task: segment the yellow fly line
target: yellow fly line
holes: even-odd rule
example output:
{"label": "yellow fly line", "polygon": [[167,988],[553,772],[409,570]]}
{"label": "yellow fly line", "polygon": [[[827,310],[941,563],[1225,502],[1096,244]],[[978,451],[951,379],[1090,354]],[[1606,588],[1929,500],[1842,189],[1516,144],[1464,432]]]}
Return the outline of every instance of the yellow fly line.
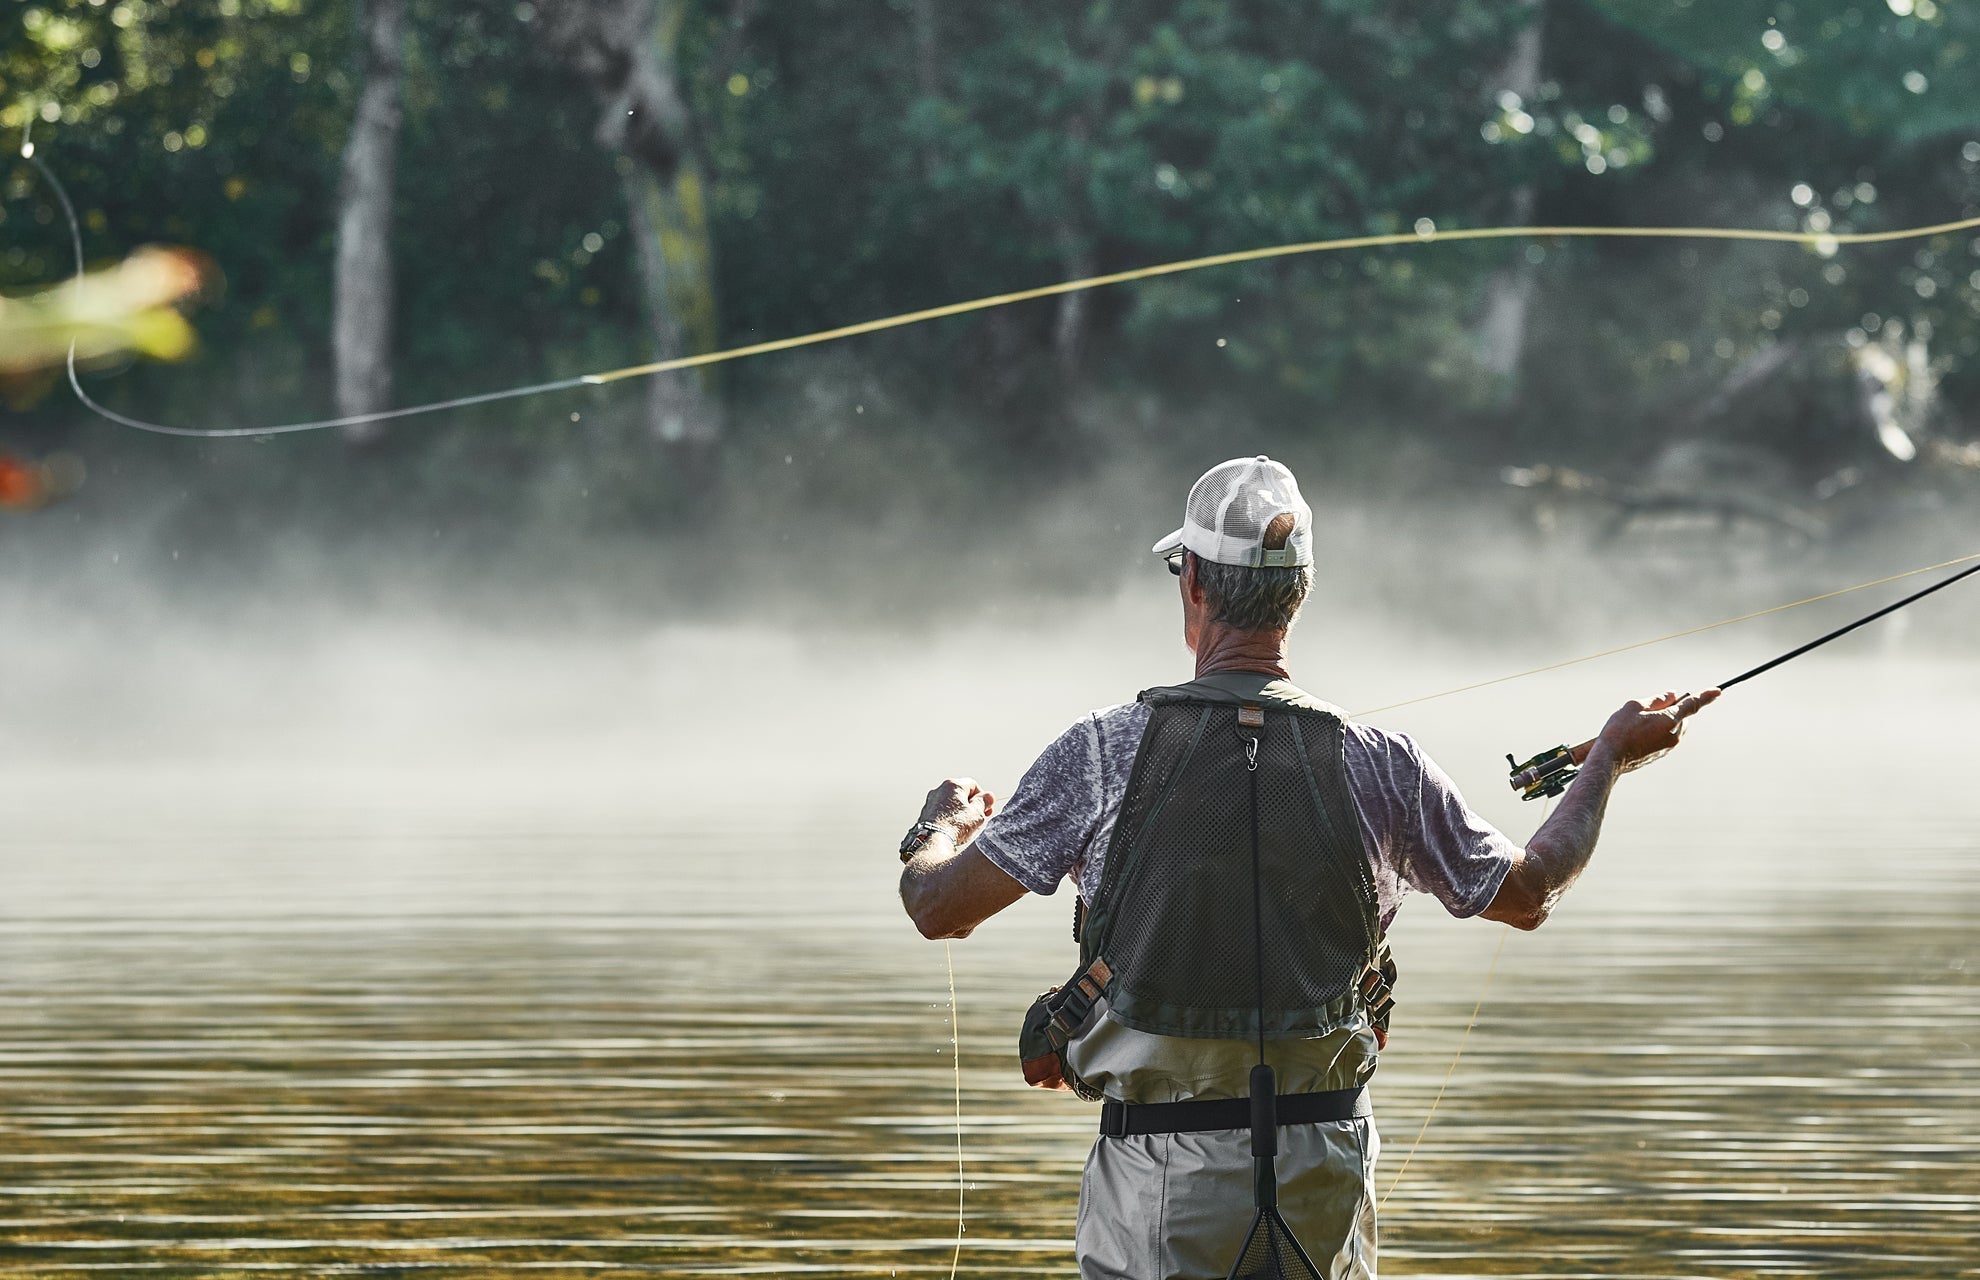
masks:
{"label": "yellow fly line", "polygon": [[947,972],[951,1023],[951,1054],[954,1082],[954,1118],[957,1171],[957,1202],[958,1222],[949,1280],[956,1280],[966,1229],[965,1206],[966,1175],[964,1161],[962,1103],[962,1083],[959,1040],[959,1008],[956,997],[952,945],[946,938],[944,944],[945,964]]}
{"label": "yellow fly line", "polygon": [[[82,385],[72,348],[67,369],[69,384],[80,403],[103,419],[135,430],[186,438],[251,438],[359,426],[697,368],[796,349],[1065,294],[1225,266],[1349,250],[1494,240],[1537,239],[1640,239],[1738,241],[1802,245],[1827,253],[1842,247],[1921,239],[1980,229],[1980,216],[1878,232],[1818,232],[1699,226],[1685,227],[1538,225],[1441,230],[1427,224],[1421,230],[1310,241],[1201,256],[1012,291],[773,340],[390,409],[331,418],[243,427],[192,427],[163,424],[121,413],[95,400]],[[74,207],[58,178],[38,154],[23,153],[56,193],[69,224],[78,280],[83,275],[84,247]]]}
{"label": "yellow fly line", "polygon": [[1878,232],[1822,233],[1715,227],[1524,226],[1418,231],[1328,239],[1208,255],[1061,282],[891,316],[817,332],[638,365],[584,376],[582,382],[595,384],[700,367],[758,355],[769,354],[1053,296],[1223,266],[1290,257],[1371,248],[1502,239],[1605,238],[1720,240],[1798,244],[1820,249],[1925,238],[1980,228],[1980,216],[1950,222]]}

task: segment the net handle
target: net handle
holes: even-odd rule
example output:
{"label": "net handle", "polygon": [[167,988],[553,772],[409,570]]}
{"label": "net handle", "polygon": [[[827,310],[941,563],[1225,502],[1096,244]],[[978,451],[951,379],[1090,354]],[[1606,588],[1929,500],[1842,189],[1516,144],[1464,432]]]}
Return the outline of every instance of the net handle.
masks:
{"label": "net handle", "polygon": [[1251,1149],[1254,1160],[1254,1199],[1259,1209],[1271,1208],[1277,1204],[1274,1158],[1276,1154],[1276,1077],[1265,1056],[1265,1013],[1263,975],[1261,856],[1259,826],[1257,766],[1262,722],[1253,733],[1245,735],[1248,788],[1249,828],[1252,871],[1254,966],[1259,1061],[1249,1075]]}

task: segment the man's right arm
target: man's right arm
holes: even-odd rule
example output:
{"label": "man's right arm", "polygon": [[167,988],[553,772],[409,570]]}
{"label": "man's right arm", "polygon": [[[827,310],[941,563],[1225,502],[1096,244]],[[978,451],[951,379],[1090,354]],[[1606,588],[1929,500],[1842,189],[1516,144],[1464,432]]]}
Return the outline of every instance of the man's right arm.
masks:
{"label": "man's right arm", "polygon": [[1050,895],[1090,842],[1101,804],[1095,791],[1101,775],[1097,736],[1090,716],[1082,718],[1050,745],[1026,772],[1006,806],[965,778],[948,779],[930,792],[921,816],[943,832],[904,868],[900,886],[903,905],[924,937],[963,938],[990,916],[1017,901],[1027,890]]}
{"label": "man's right arm", "polygon": [[1679,697],[1672,691],[1646,704],[1632,700],[1611,716],[1559,805],[1535,833],[1512,865],[1495,897],[1481,915],[1526,931],[1538,928],[1591,860],[1611,790],[1619,776],[1664,754],[1678,743],[1685,719],[1718,698],[1720,690],[1708,689],[1704,693]]}

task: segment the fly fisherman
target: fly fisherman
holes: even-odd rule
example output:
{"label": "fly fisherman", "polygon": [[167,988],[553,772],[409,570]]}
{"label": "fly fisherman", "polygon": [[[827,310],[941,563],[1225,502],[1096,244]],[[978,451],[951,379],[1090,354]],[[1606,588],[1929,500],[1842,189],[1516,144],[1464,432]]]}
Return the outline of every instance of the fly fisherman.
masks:
{"label": "fly fisherman", "polygon": [[[1373,1170],[1378,1144],[1365,1089],[1386,1039],[1394,971],[1384,936],[1405,892],[1429,892],[1452,914],[1536,929],[1589,861],[1614,781],[1676,745],[1685,720],[1719,693],[1629,702],[1609,718],[1561,802],[1523,849],[1470,810],[1448,777],[1407,736],[1362,725],[1291,683],[1286,637],[1312,585],[1312,516],[1287,468],[1261,456],[1217,465],[1190,489],[1183,527],[1153,548],[1179,580],[1184,642],[1196,657],[1193,681],[1083,716],[1036,759],[1005,806],[969,778],[936,786],[903,845],[902,902],[925,937],[960,938],[1028,892],[1051,895],[1064,878],[1077,887],[1081,970],[1032,1008],[1020,1040],[1027,1080],[1106,1101],[1082,1186],[1074,1248],[1086,1280],[1194,1280],[1279,1272],[1250,1261],[1268,1195],[1278,1199],[1271,1216],[1303,1246],[1304,1273],[1367,1278],[1377,1274]],[[1247,1101],[1258,1078],[1269,1108],[1255,1150]]]}

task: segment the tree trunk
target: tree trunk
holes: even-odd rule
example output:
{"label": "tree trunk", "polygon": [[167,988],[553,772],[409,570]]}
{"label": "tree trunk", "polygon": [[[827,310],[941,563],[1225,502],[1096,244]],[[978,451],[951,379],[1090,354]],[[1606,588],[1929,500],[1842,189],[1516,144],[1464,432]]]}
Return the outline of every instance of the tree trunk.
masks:
{"label": "tree trunk", "polygon": [[[552,47],[590,86],[602,105],[596,140],[622,155],[622,180],[639,271],[643,308],[653,360],[672,359],[695,349],[712,349],[717,338],[711,243],[703,201],[702,175],[695,156],[691,113],[675,79],[676,36],[683,13],[683,0],[553,0],[544,6],[545,33]],[[701,372],[685,372],[648,378],[647,423],[655,438],[670,444],[707,444],[719,437],[719,415]]]}
{"label": "tree trunk", "polygon": [[[333,356],[338,414],[346,416],[378,412],[389,407],[392,385],[392,325],[394,298],[391,229],[397,144],[402,114],[404,0],[359,0],[363,85],[342,159],[333,305]],[[360,441],[374,439],[382,427],[373,423],[345,429],[348,438]]]}
{"label": "tree trunk", "polygon": [[[1058,295],[1053,331],[1053,349],[1061,377],[1069,384],[1076,381],[1083,366],[1089,326],[1090,306],[1089,291],[1081,290]],[[1059,250],[1061,269],[1066,279],[1084,279],[1098,273],[1091,243],[1067,221],[1059,221],[1054,230]]]}
{"label": "tree trunk", "polygon": [[[1082,368],[1090,323],[1090,291],[1080,290],[1058,295],[1053,332],[1053,349],[1061,377],[1069,385],[1076,382]],[[1054,220],[1053,229],[1061,270],[1067,280],[1088,278],[1098,272],[1092,237],[1081,233],[1070,211],[1084,207],[1080,196],[1086,175],[1075,167],[1066,173],[1066,211]],[[1078,112],[1067,121],[1065,132],[1074,155],[1082,155],[1091,132],[1088,116]]]}
{"label": "tree trunk", "polygon": [[[1531,307],[1538,279],[1535,265],[1523,258],[1495,273],[1487,284],[1485,306],[1474,335],[1480,364],[1493,375],[1506,381],[1509,394],[1514,391],[1523,354]],[[1534,102],[1541,79],[1545,12],[1542,0],[1522,0],[1532,17],[1515,39],[1510,56],[1487,86],[1494,102],[1505,92],[1516,94],[1524,105]],[[1525,225],[1531,221],[1537,201],[1535,188],[1529,183],[1512,190],[1507,217],[1511,225]]]}
{"label": "tree trunk", "polygon": [[[678,174],[674,183],[663,183],[646,170],[635,170],[623,179],[630,229],[634,233],[643,304],[656,361],[676,358],[688,351],[689,320],[703,319],[708,330],[713,328],[712,292],[704,261],[684,261],[695,238],[678,230],[686,220],[678,188],[684,181],[694,189],[689,173]],[[667,444],[710,444],[719,434],[715,413],[698,373],[691,371],[647,378],[647,425],[656,438]],[[713,347],[712,335],[697,334],[704,347]],[[706,308],[695,305],[705,299]],[[705,225],[700,240],[705,243]]]}

